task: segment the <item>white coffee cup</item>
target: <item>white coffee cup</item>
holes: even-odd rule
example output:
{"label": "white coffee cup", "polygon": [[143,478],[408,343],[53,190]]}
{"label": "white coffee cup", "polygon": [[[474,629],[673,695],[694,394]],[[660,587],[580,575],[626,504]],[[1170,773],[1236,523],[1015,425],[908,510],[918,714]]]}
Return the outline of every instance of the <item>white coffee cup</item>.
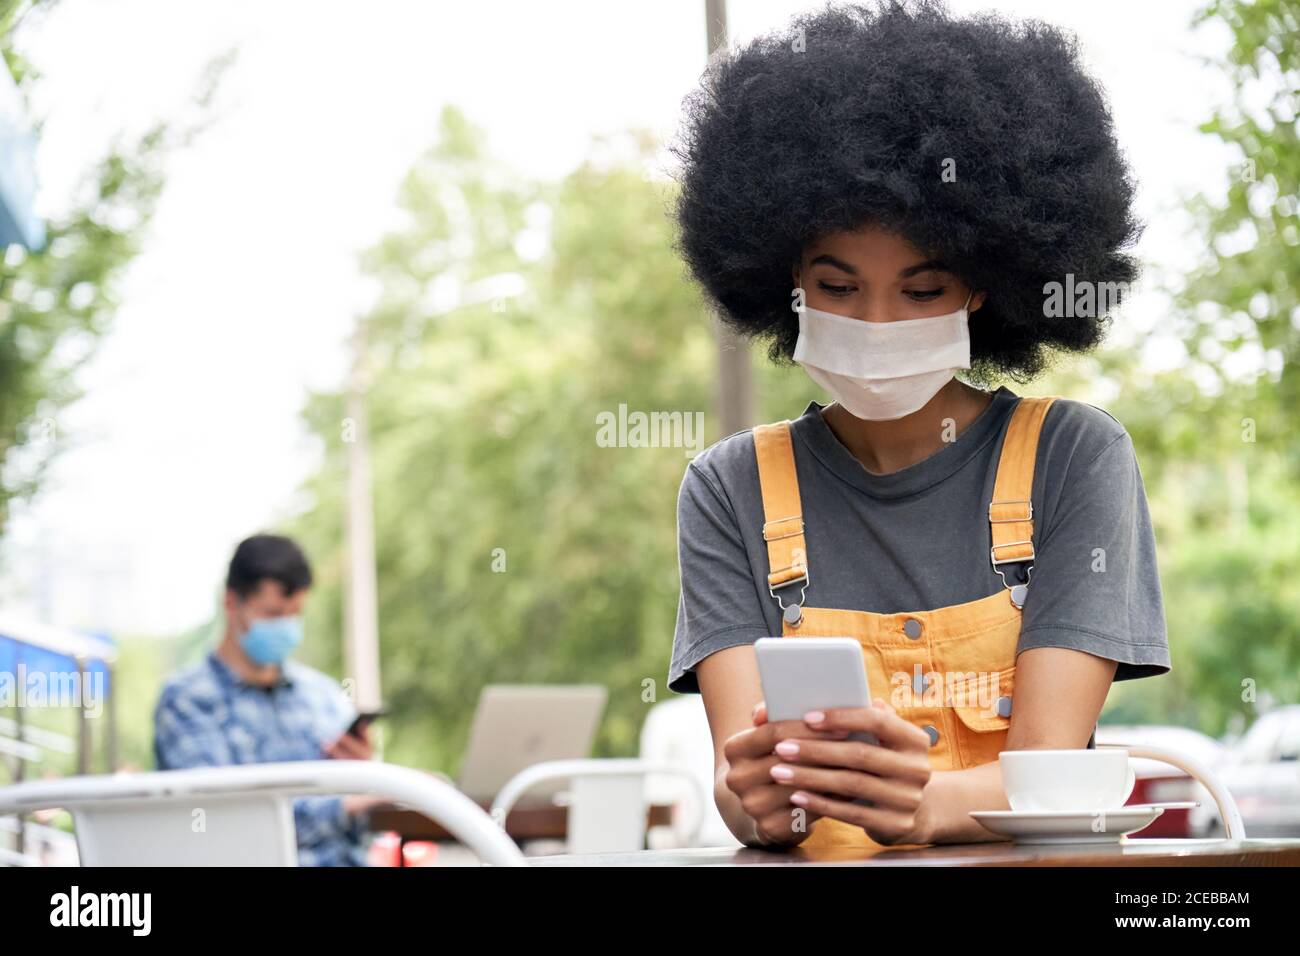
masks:
{"label": "white coffee cup", "polygon": [[1127,801],[1135,786],[1135,773],[1130,765],[1128,750],[1110,747],[1099,749],[1042,750],[1005,751],[998,755],[1005,793],[1013,810],[1029,812],[1056,811],[1090,812],[1119,809]]}

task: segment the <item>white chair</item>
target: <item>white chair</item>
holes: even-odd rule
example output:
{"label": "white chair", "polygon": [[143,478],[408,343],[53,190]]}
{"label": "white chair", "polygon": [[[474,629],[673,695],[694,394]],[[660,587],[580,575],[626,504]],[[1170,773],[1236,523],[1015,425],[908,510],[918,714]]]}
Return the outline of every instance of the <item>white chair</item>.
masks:
{"label": "white chair", "polygon": [[543,782],[566,778],[570,783],[566,841],[569,854],[631,852],[645,849],[647,815],[646,780],[648,775],[675,776],[686,781],[694,796],[694,809],[688,824],[683,827],[683,845],[692,846],[706,804],[693,774],[687,768],[637,759],[576,759],[542,762],[526,768],[508,781],[495,798],[490,811],[492,819],[503,826],[513,805],[530,789]]}
{"label": "white chair", "polygon": [[1244,823],[1234,798],[1217,775],[1202,763],[1186,755],[1148,745],[1113,743],[1096,743],[1097,748],[1112,748],[1126,750],[1131,757],[1152,759],[1168,763],[1184,771],[1208,790],[1215,801],[1224,825],[1225,840],[1245,840],[1246,836]]}
{"label": "white chair", "polygon": [[[702,791],[706,797],[701,823],[692,843],[684,844],[674,838],[673,846],[688,845],[702,847],[741,846],[724,821],[713,798],[715,774],[715,757],[711,732],[702,697],[698,694],[682,694],[658,703],[647,714],[640,735],[640,757],[645,760],[682,767],[690,770],[695,779],[694,787],[687,787],[680,777],[663,777],[653,774],[646,780],[647,798],[651,804],[676,804],[695,791]],[[667,833],[656,827],[647,835],[651,848],[667,848]]]}
{"label": "white chair", "polygon": [[393,799],[436,820],[486,864],[505,866],[527,865],[517,847],[480,807],[447,783],[416,770],[374,761],[330,760],[264,764],[31,781],[0,788],[0,816],[60,807],[72,812],[82,866],[296,866],[297,856],[291,797],[312,794],[370,794]]}

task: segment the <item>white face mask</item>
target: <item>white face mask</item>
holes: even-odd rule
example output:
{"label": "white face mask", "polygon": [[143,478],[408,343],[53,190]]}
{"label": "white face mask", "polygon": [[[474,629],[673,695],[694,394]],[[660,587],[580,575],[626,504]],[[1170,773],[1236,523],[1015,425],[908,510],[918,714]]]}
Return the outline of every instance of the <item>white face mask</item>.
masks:
{"label": "white face mask", "polygon": [[806,307],[799,315],[800,331],[793,358],[803,365],[810,378],[834,396],[837,402],[857,417],[868,420],[896,420],[919,410],[962,368],[971,368],[967,304],[952,314],[910,320],[870,322]]}

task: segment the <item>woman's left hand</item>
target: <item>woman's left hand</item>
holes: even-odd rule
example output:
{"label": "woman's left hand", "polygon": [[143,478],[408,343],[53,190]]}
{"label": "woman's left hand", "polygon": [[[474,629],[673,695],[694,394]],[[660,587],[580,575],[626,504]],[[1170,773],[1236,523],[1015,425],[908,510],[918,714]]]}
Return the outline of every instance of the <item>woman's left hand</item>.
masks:
{"label": "woman's left hand", "polygon": [[[878,698],[871,707],[830,709],[805,715],[805,723],[815,731],[870,732],[881,742],[877,745],[851,740],[786,739],[777,744],[774,752],[783,760],[770,769],[777,783],[798,788],[791,796],[791,802],[821,816],[831,817],[861,827],[874,841],[884,845],[927,842],[921,811],[923,792],[931,776],[929,757],[930,737],[926,732],[905,720]],[[850,802],[863,797],[875,804],[869,807]]]}

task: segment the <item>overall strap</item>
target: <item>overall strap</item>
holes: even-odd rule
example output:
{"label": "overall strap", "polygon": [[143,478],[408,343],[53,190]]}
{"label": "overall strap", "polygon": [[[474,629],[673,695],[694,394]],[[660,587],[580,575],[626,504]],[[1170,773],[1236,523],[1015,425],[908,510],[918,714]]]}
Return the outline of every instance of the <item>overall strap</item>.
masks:
{"label": "overall strap", "polygon": [[768,578],[769,591],[781,604],[787,620],[795,624],[801,617],[796,603],[787,607],[775,593],[777,589],[795,585],[807,586],[808,578],[804,525],[789,421],[753,427],[753,431],[764,516],[763,537],[767,545],[770,572]]}
{"label": "overall strap", "polygon": [[[1038,443],[1043,422],[1055,397],[1021,398],[1014,411],[1005,436],[997,469],[993,493],[988,509],[991,535],[990,558],[995,572],[1002,576],[1001,564],[1026,563],[1027,576],[1034,557],[1032,491]],[[1019,608],[1027,591],[1023,585],[1008,586],[1012,591],[1012,600]]]}

